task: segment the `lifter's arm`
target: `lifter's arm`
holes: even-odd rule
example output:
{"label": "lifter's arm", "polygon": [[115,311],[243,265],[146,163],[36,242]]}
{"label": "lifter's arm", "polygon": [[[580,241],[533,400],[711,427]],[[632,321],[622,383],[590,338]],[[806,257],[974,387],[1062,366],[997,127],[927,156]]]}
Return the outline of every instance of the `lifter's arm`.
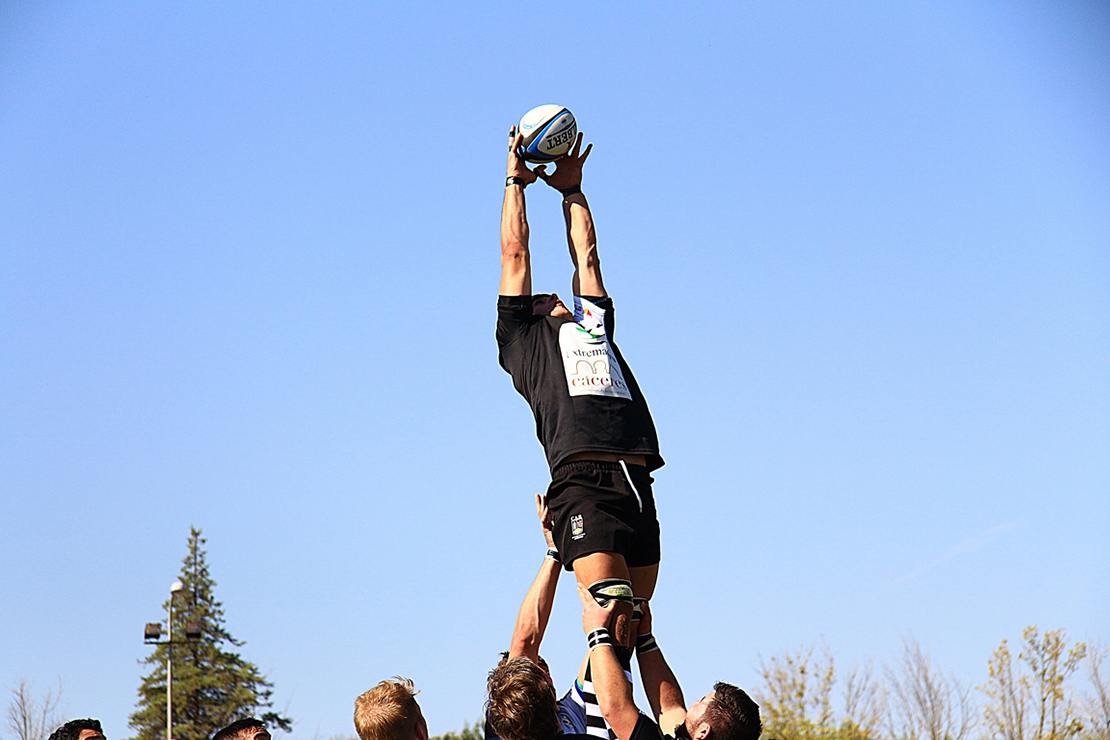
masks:
{"label": "lifter's arm", "polygon": [[538,168],[536,173],[550,185],[560,191],[577,188],[579,192],[564,196],[562,204],[571,258],[575,268],[573,287],[574,295],[602,297],[606,296],[597,249],[596,235],[591,211],[586,196],[580,192],[583,166],[592,149],[592,144],[588,145],[584,152],[580,152],[583,136],[580,132],[570,153],[556,161],[556,171],[546,176],[544,165]]}
{"label": "lifter's arm", "polygon": [[513,296],[530,295],[532,290],[531,282],[529,244],[529,229],[526,215],[524,186],[536,180],[537,174],[527,167],[519,152],[523,137],[513,127],[510,131],[510,145],[507,167],[507,176],[521,179],[523,184],[507,184],[501,220],[501,267],[500,295]]}
{"label": "lifter's arm", "polygon": [[[680,685],[660,650],[657,648],[645,653],[637,648],[637,655],[644,691],[660,729],[666,734],[674,736],[674,728],[684,721],[686,714],[686,709]],[[651,635],[651,615],[649,605],[645,601],[642,606],[644,614],[639,623],[639,633],[641,635]]]}
{"label": "lifter's arm", "polygon": [[[639,711],[635,705],[631,686],[619,662],[612,645],[599,645],[590,651],[589,656],[594,691],[603,716],[619,740],[629,740],[639,719]],[[583,628],[587,635],[597,628],[607,626],[613,609],[613,602],[606,608],[600,607],[586,587],[579,582],[577,588],[583,607]]]}
{"label": "lifter's arm", "polygon": [[[540,569],[525,597],[519,610],[510,646],[509,658],[524,656],[538,664],[539,650],[549,619],[554,600],[561,566],[556,560],[545,557]],[[552,523],[545,497],[536,493],[536,503],[537,511],[549,550],[555,550],[552,532]]]}

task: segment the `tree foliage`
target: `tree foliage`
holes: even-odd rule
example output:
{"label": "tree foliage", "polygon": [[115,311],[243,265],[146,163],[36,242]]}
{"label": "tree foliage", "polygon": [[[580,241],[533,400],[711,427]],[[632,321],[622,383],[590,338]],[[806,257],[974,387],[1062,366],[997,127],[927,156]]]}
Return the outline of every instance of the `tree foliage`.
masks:
{"label": "tree foliage", "polygon": [[1016,667],[1006,639],[994,652],[988,664],[988,682],[981,688],[987,699],[984,709],[984,717],[989,733],[1002,740],[1066,740],[1079,734],[1083,728],[1076,712],[1076,706],[1064,682],[1079,666],[1086,653],[1085,644],[1078,643],[1070,649],[1063,630],[1048,631],[1042,637],[1035,625],[1024,629],[1023,640]]}
{"label": "tree foliage", "polygon": [[[244,660],[234,649],[244,645],[227,631],[222,604],[214,597],[215,582],[210,575],[201,530],[192,527],[180,577],[184,590],[173,597],[172,644],[160,643],[149,656],[139,662],[152,667],[138,689],[139,702],[128,723],[136,732],[136,740],[159,740],[166,736],[166,660],[172,649],[173,670],[173,736],[175,740],[205,740],[222,727],[245,716],[257,716],[273,729],[291,730],[291,720],[271,710],[272,685],[252,662]],[[185,629],[188,622],[200,625],[201,639],[185,640]]]}
{"label": "tree foliage", "polygon": [[461,731],[457,733],[453,732],[448,732],[440,736],[433,736],[430,740],[484,740],[484,720],[480,719],[472,725],[465,722]]}
{"label": "tree foliage", "polygon": [[[1082,642],[1070,644],[1062,629],[1041,634],[1036,626],[1025,628],[1016,656],[1005,639],[988,660],[988,679],[978,694],[934,666],[925,650],[913,639],[904,639],[901,661],[884,669],[882,680],[875,680],[869,667],[838,673],[835,659],[826,647],[804,647],[761,661],[762,685],[751,692],[760,704],[766,738],[790,740],[970,740],[979,726],[979,740],[1110,740],[1110,652],[1103,646],[1088,647]],[[1082,667],[1089,689],[1080,693],[1072,690],[1071,679]]]}
{"label": "tree foliage", "polygon": [[819,654],[814,647],[804,647],[795,652],[787,651],[760,664],[764,685],[754,693],[760,705],[766,734],[782,740],[872,740],[879,737],[884,703],[884,693],[881,685],[875,681],[870,668],[849,670],[844,683],[844,711],[838,719],[833,709],[833,689],[837,682],[834,656],[824,647]]}

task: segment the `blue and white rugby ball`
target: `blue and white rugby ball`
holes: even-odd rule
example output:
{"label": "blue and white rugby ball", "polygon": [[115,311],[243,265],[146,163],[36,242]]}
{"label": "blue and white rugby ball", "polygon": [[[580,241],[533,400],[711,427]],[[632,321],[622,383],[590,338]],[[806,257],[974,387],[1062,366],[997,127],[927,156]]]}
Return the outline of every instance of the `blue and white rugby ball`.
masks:
{"label": "blue and white rugby ball", "polygon": [[548,162],[558,159],[567,153],[573,145],[577,134],[577,126],[575,118],[569,109],[558,105],[542,105],[529,111],[521,118],[518,129],[523,136],[523,158],[530,162]]}

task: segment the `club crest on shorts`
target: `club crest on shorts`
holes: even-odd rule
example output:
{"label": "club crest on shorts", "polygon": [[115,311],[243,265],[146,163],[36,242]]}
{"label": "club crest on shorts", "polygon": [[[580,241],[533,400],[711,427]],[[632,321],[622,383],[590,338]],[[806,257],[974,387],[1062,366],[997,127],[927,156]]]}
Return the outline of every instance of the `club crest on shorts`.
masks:
{"label": "club crest on shorts", "polygon": [[585,536],[585,532],[583,518],[582,514],[576,514],[571,516],[571,531],[572,539],[577,540],[582,538]]}

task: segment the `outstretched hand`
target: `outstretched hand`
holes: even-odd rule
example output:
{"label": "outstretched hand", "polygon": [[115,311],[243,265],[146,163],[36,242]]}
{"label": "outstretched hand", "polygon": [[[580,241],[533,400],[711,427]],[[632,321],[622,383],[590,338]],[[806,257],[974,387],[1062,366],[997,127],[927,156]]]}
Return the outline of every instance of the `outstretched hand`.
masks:
{"label": "outstretched hand", "polygon": [[646,599],[640,602],[643,615],[639,621],[637,633],[639,635],[650,634],[652,630],[652,618],[648,601]]}
{"label": "outstretched hand", "polygon": [[592,143],[587,146],[584,152],[579,154],[584,135],[580,132],[577,136],[574,146],[570,152],[555,162],[556,168],[550,175],[546,173],[546,165],[542,165],[536,168],[534,174],[540,177],[550,186],[561,191],[576,186],[581,186],[583,166],[592,149]]}
{"label": "outstretched hand", "polygon": [[516,127],[512,126],[509,133],[510,142],[507,169],[507,176],[521,178],[527,184],[535,182],[540,173],[529,168],[520,153],[522,148],[523,135],[517,132]]}
{"label": "outstretched hand", "polygon": [[543,533],[549,549],[557,549],[554,543],[553,534],[553,518],[548,507],[546,496],[538,493],[535,496],[537,514],[541,522]]}
{"label": "outstretched hand", "polygon": [[595,629],[607,627],[616,602],[611,600],[607,607],[601,607],[597,602],[586,586],[578,581],[577,586],[578,594],[583,605],[582,623],[584,631],[587,635]]}

